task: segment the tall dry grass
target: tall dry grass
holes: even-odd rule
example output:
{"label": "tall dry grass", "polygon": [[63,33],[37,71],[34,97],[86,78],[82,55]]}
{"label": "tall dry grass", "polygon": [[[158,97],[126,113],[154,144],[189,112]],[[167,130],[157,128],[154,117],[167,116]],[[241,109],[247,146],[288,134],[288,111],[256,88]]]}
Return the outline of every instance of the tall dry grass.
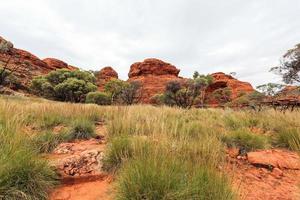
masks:
{"label": "tall dry grass", "polygon": [[[261,112],[257,112],[246,110],[239,111],[215,109],[192,109],[188,110],[166,107],[155,107],[147,105],[124,106],[103,106],[54,102],[40,99],[24,98],[0,97],[0,155],[0,177],[5,177],[0,180],[0,198],[9,199],[46,199],[48,190],[52,187],[55,181],[55,175],[38,153],[50,152],[60,142],[71,139],[69,133],[73,133],[74,139],[79,138],[83,139],[93,136],[95,121],[105,121],[108,129],[108,144],[106,153],[105,164],[107,170],[116,172],[117,178],[117,191],[119,199],[231,199],[236,197],[230,187],[230,179],[218,169],[224,164],[226,146],[234,146],[251,150],[271,147],[288,148],[295,151],[300,151],[300,112],[288,112],[284,114],[273,110],[265,110]],[[52,132],[56,126],[63,126],[64,130],[60,136],[54,136]]]}

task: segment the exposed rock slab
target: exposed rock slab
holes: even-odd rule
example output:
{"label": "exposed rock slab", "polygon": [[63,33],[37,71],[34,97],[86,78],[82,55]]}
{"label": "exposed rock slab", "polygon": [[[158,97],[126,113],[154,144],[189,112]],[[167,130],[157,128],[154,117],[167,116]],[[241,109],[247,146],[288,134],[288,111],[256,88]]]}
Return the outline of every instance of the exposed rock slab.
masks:
{"label": "exposed rock slab", "polygon": [[82,178],[99,175],[103,174],[102,167],[102,161],[104,157],[104,146],[100,140],[94,139],[84,141],[79,141],[71,143],[63,143],[58,146],[49,157],[50,164],[57,169],[57,172],[61,175],[62,179],[78,178]]}
{"label": "exposed rock slab", "polygon": [[284,169],[288,169],[299,170],[300,168],[300,157],[295,153],[290,152],[282,150],[264,150],[266,151],[251,152],[247,154],[248,156],[248,160],[251,164],[260,165],[271,166],[277,168]]}

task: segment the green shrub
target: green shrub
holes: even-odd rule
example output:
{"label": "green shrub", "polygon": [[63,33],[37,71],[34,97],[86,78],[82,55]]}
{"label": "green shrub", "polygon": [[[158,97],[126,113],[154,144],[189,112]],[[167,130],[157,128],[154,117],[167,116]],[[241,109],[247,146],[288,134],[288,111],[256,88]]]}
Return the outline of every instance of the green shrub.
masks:
{"label": "green shrub", "polygon": [[71,126],[71,128],[68,135],[69,139],[69,140],[82,139],[89,139],[93,137],[95,137],[95,128],[94,124],[90,121],[86,119],[82,118],[83,119],[78,119],[73,122]]}
{"label": "green shrub", "polygon": [[75,78],[68,78],[68,79],[61,83],[57,84],[54,88],[55,93],[56,97],[58,100],[74,102],[83,102],[85,99],[85,95],[92,91],[95,91],[97,88],[94,84],[89,82],[85,82],[84,80],[80,80]]}
{"label": "green shrub", "polygon": [[111,98],[109,94],[102,92],[91,92],[87,94],[86,99],[86,103],[92,103],[100,105],[110,105],[111,103]]}
{"label": "green shrub", "polygon": [[83,71],[77,70],[72,71],[64,69],[58,69],[60,70],[53,71],[48,74],[44,76],[39,76],[33,79],[31,84],[31,88],[34,93],[41,96],[51,99],[63,101],[80,102],[84,102],[86,95],[90,92],[98,90],[95,84],[95,78],[92,73],[87,72]]}
{"label": "green shrub", "polygon": [[127,137],[126,136],[123,136],[119,137],[113,138],[108,146],[108,149],[106,150],[106,154],[103,165],[105,170],[108,171],[114,171],[119,168],[123,161],[128,159],[128,158],[132,157],[133,151],[132,141]]}
{"label": "green shrub", "polygon": [[266,137],[262,135],[259,135],[252,133],[246,129],[240,129],[238,130],[230,133],[230,134],[223,137],[223,141],[230,147],[235,147],[245,149],[246,151],[250,151],[258,149],[263,149],[267,147],[268,143],[268,141]]}
{"label": "green shrub", "polygon": [[295,128],[287,128],[289,129],[284,129],[275,134],[275,140],[274,142],[275,144],[276,145],[280,147],[283,147],[291,149],[291,150],[300,151],[300,130]]}

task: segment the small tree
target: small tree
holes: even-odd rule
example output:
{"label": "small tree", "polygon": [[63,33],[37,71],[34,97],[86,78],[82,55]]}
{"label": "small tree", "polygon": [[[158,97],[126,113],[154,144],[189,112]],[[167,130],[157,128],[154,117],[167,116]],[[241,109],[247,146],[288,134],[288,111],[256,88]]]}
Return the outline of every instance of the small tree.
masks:
{"label": "small tree", "polygon": [[194,103],[195,99],[199,96],[200,92],[200,86],[199,82],[198,82],[193,79],[190,79],[183,82],[174,81],[170,81],[166,86],[166,90],[163,97],[160,97],[160,100],[163,100],[166,105],[174,106],[175,105],[184,108],[191,108]]}
{"label": "small tree", "polygon": [[282,76],[283,82],[287,84],[300,83],[300,44],[298,44],[292,49],[288,50],[286,54],[281,58],[280,65],[275,67],[271,68],[271,72],[272,71]]}
{"label": "small tree", "polygon": [[141,96],[141,86],[142,86],[140,82],[138,81],[134,81],[129,83],[124,84],[124,88],[122,90],[120,94],[120,98],[122,99],[122,102],[128,105],[131,105],[138,102],[140,100]]}
{"label": "small tree", "polygon": [[279,92],[283,89],[284,85],[275,83],[268,83],[266,84],[260,85],[256,87],[257,89],[265,95],[271,97],[272,97],[278,94],[278,92]]}
{"label": "small tree", "polygon": [[213,77],[209,75],[201,75],[196,71],[194,74],[193,78],[196,83],[198,88],[200,91],[199,99],[200,101],[201,107],[204,107],[204,103],[206,98],[206,91],[209,85],[213,83]]}
{"label": "small tree", "polygon": [[111,80],[105,84],[105,92],[109,93],[111,97],[111,102],[114,103],[120,103],[120,95],[122,92],[122,91],[126,86],[126,82],[118,79],[113,79]]}
{"label": "small tree", "polygon": [[105,84],[105,92],[109,93],[111,97],[111,102],[113,103],[117,103],[130,105],[138,102],[141,96],[141,92],[140,87],[141,89],[141,83],[138,81],[128,82],[117,79],[113,79],[111,80]]}

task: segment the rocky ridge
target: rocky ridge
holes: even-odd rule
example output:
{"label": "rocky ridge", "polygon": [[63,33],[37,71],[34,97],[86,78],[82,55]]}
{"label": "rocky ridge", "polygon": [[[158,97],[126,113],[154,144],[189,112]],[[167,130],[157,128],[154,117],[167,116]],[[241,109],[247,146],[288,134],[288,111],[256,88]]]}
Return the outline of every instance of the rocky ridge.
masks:
{"label": "rocky ridge", "polygon": [[71,66],[64,62],[54,58],[47,58],[42,60],[36,56],[29,52],[21,49],[14,48],[14,45],[0,36],[0,63],[7,66],[8,69],[14,72],[14,75],[20,80],[21,84],[25,89],[29,85],[32,79],[36,76],[46,74],[53,70],[65,68],[71,70],[77,69],[75,67]]}

